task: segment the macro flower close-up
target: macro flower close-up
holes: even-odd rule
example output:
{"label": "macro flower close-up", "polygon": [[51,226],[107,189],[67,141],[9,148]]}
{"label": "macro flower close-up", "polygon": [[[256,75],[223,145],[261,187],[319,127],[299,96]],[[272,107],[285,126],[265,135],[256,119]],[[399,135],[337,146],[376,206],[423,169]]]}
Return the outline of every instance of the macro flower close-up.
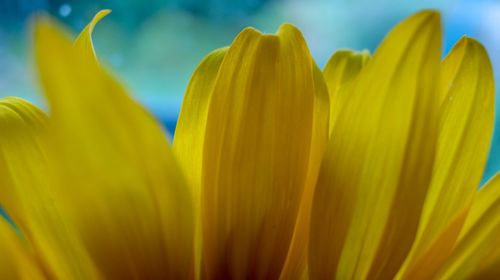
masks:
{"label": "macro flower close-up", "polygon": [[443,55],[443,21],[439,10],[420,10],[395,24],[373,52],[331,48],[329,59],[321,69],[311,52],[308,41],[296,25],[284,22],[272,35],[251,27],[243,28],[228,46],[214,49],[200,61],[187,84],[174,132],[165,128],[157,114],[141,103],[94,47],[93,36],[106,21],[110,10],[100,10],[77,36],[54,17],[43,12],[32,17],[28,52],[42,102],[13,96],[0,97],[0,210],[0,273],[2,279],[500,279],[500,174],[484,178],[495,125],[495,78],[489,53],[480,41],[464,35]]}

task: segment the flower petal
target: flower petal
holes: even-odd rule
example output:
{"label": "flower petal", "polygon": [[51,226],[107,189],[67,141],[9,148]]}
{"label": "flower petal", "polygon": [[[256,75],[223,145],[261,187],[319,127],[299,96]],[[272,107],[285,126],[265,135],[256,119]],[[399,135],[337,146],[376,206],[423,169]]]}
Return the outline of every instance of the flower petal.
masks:
{"label": "flower petal", "polygon": [[2,134],[0,138],[0,184],[2,188],[0,195],[0,205],[4,206],[39,258],[43,260],[46,272],[54,278],[67,279],[82,277],[83,278],[96,278],[96,273],[91,262],[74,237],[71,230],[66,227],[63,214],[54,203],[55,199],[52,187],[53,179],[46,152],[46,146],[42,139],[47,123],[47,115],[29,102],[18,98],[9,97],[0,99],[0,130]]}
{"label": "flower petal", "polygon": [[439,66],[441,43],[441,32],[439,14],[431,11],[423,11],[405,20],[392,30],[372,58],[359,74],[349,91],[345,95],[347,99],[342,107],[332,131],[326,155],[322,165],[314,200],[311,227],[309,270],[312,279],[344,278],[364,279],[370,274],[374,278],[390,279],[394,276],[409,250],[416,233],[420,212],[430,180],[434,155],[437,130],[438,106],[435,96]]}
{"label": "flower petal", "polygon": [[9,223],[4,219],[0,217],[0,279],[31,279],[35,280],[42,279],[47,279],[44,274],[42,269],[38,264],[33,252],[30,251],[26,244],[23,244],[20,237],[17,235]]}
{"label": "flower petal", "polygon": [[331,132],[336,119],[345,101],[345,97],[344,95],[348,90],[345,89],[346,84],[354,79],[369,60],[370,56],[368,51],[358,52],[347,50],[341,50],[334,53],[327,63],[323,71],[323,74],[329,90],[330,108],[330,127],[329,131]]}
{"label": "flower petal", "polygon": [[173,141],[173,149],[182,164],[188,179],[193,190],[193,194],[198,197],[195,201],[199,201],[199,197],[201,181],[201,164],[203,152],[203,146],[207,119],[208,109],[211,98],[216,77],[223,59],[228,49],[224,48],[212,52],[202,61],[193,74],[186,92],[184,98]]}
{"label": "flower petal", "polygon": [[500,173],[493,178],[479,192],[473,204],[462,231],[458,242],[451,255],[437,276],[438,279],[497,279],[500,275],[500,238]]}
{"label": "flower petal", "polygon": [[[492,69],[487,53],[481,44],[471,38],[462,38],[442,63],[442,74],[440,96],[445,96],[442,103],[442,107],[437,149],[432,181],[426,199],[416,240],[407,261],[408,262],[422,254],[432,245],[435,240],[460,212],[469,207],[480,183],[487,157],[492,135],[494,118],[494,90]],[[412,270],[431,274],[444,260],[452,248],[460,231],[461,226],[454,226],[454,233],[447,229],[446,239],[439,241],[439,251],[432,254],[426,253],[425,258],[426,267],[412,268]],[[435,261],[434,269],[428,266]],[[425,277],[421,273],[419,278]]]}
{"label": "flower petal", "polygon": [[200,218],[201,174],[203,154],[203,149],[208,109],[218,71],[228,49],[224,48],[212,52],[202,61],[193,74],[186,92],[184,98],[173,141],[173,149],[187,177],[194,199],[194,207],[196,218],[195,262],[196,274],[199,277],[199,270],[201,259],[201,223]]}
{"label": "flower petal", "polygon": [[57,189],[59,195],[64,199],[59,202],[70,219],[85,247],[106,278],[120,279],[139,278],[164,278],[177,279],[192,276],[193,220],[192,200],[180,169],[169,146],[164,132],[156,121],[140,106],[128,96],[124,88],[83,50],[92,49],[89,32],[82,33],[75,47],[49,19],[41,18],[36,22],[35,37],[36,60],[42,85],[50,106],[51,118],[49,135],[51,156],[54,160],[59,178]]}
{"label": "flower petal", "polygon": [[303,273],[306,273],[307,260],[310,218],[312,207],[314,193],[321,162],[326,148],[328,136],[329,104],[329,98],[327,86],[320,70],[315,64],[313,71],[315,93],[314,108],[314,114],[311,150],[309,160],[309,168],[306,185],[303,194],[296,224],[286,262],[281,274],[280,279],[302,279]]}
{"label": "flower petal", "polygon": [[86,55],[88,60],[97,61],[97,57],[94,50],[92,40],[92,33],[97,23],[110,13],[111,13],[111,10],[106,9],[98,12],[87,26],[82,31],[76,39],[74,43],[74,47],[78,49],[78,52],[82,55]]}
{"label": "flower petal", "polygon": [[[319,162],[309,162],[318,156],[314,146],[326,141],[327,133],[328,114],[324,112],[324,121],[318,123],[322,128],[315,128],[317,104],[315,100],[316,88],[312,59],[302,36],[298,30],[290,25],[282,25],[277,35],[264,35],[252,29],[246,29],[237,37],[225,55],[217,77],[208,110],[202,165],[202,205],[204,268],[208,279],[235,278],[278,278],[288,257],[301,202],[302,196],[313,177],[313,165],[319,166]],[[313,134],[322,130],[323,140]]]}

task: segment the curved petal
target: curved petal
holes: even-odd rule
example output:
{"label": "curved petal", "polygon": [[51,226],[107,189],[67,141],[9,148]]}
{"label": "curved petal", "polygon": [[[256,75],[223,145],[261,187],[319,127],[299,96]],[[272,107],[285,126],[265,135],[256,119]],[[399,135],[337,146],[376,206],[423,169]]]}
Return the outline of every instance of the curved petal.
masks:
{"label": "curved petal", "polygon": [[[437,279],[497,279],[500,275],[500,238],[500,176],[498,173],[494,178],[489,181],[479,192],[474,201],[459,238],[458,242],[450,256],[437,275]],[[479,278],[482,276],[487,278]]]}
{"label": "curved petal", "polygon": [[111,10],[106,9],[98,12],[87,26],[82,31],[76,39],[74,43],[74,46],[81,55],[85,55],[88,59],[93,61],[97,61],[97,56],[96,56],[92,41],[92,33],[97,23],[110,13],[111,13]]}
{"label": "curved petal", "polygon": [[41,18],[36,22],[35,37],[35,56],[41,82],[50,107],[51,115],[49,135],[50,153],[58,172],[57,192],[63,198],[60,202],[88,252],[106,278],[120,279],[141,278],[158,278],[183,279],[193,275],[193,215],[191,195],[160,125],[140,106],[128,96],[124,88],[84,50],[92,49],[89,32],[82,33],[74,48],[56,25],[47,18]]}
{"label": "curved petal", "polygon": [[314,114],[311,150],[309,160],[309,168],[306,185],[303,194],[296,224],[286,262],[281,274],[280,279],[302,279],[303,274],[306,273],[308,247],[310,218],[312,207],[314,193],[321,162],[326,148],[328,136],[329,104],[329,98],[327,86],[320,70],[315,64],[313,71],[315,96],[314,105]]}
{"label": "curved petal", "polygon": [[[425,251],[460,212],[469,207],[480,183],[487,157],[493,131],[494,113],[494,89],[492,68],[487,54],[483,46],[475,40],[468,38],[462,38],[442,63],[441,96],[447,96],[443,99],[437,150],[432,180],[423,210],[418,234],[407,262],[425,253]],[[424,277],[421,273],[426,272],[430,275],[445,259],[455,242],[460,231],[460,226],[454,226],[454,233],[448,230],[446,239],[439,241],[440,251],[431,255],[427,253],[425,259],[426,267],[410,268],[420,273],[416,278]],[[437,263],[433,269],[429,266],[433,262]],[[407,263],[408,266],[417,265]]]}
{"label": "curved petal", "polygon": [[327,63],[323,71],[323,74],[328,87],[330,103],[330,127],[329,129],[330,133],[341,109],[345,101],[344,94],[348,91],[344,88],[346,84],[354,79],[370,59],[370,55],[368,51],[356,52],[349,50],[341,50],[334,53]]}
{"label": "curved petal", "polygon": [[201,223],[200,218],[201,174],[203,154],[203,149],[208,109],[213,90],[214,84],[222,61],[227,51],[227,47],[212,52],[202,61],[193,74],[185,94],[173,141],[173,150],[180,162],[189,183],[194,200],[194,209],[196,217],[196,227],[195,254],[196,258],[195,263],[196,275],[199,276],[199,270],[201,259]]}
{"label": "curved petal", "polygon": [[222,61],[227,51],[227,47],[212,52],[202,61],[193,74],[186,91],[173,140],[173,149],[182,164],[191,187],[193,188],[193,194],[198,197],[194,200],[199,202],[199,197],[201,181],[201,167],[203,147],[207,119],[208,109],[212,94],[215,81]]}
{"label": "curved petal", "polygon": [[287,259],[304,191],[313,176],[311,161],[315,142],[326,141],[328,114],[323,114],[323,139],[313,135],[315,128],[315,88],[312,59],[301,33],[291,25],[283,25],[276,35],[264,35],[252,29],[246,29],[237,37],[227,52],[218,73],[208,110],[202,162],[202,209],[204,261],[204,268],[207,279],[236,278],[278,278]]}
{"label": "curved petal", "polygon": [[82,278],[97,278],[97,274],[88,257],[74,237],[73,231],[67,228],[63,213],[58,208],[52,186],[54,182],[46,152],[46,146],[42,139],[47,123],[47,117],[45,113],[27,101],[17,98],[9,97],[0,99],[0,131],[2,135],[0,139],[0,204],[6,209],[36,253],[48,274],[55,278],[67,279]]}
{"label": "curved petal", "polygon": [[439,14],[431,11],[423,11],[407,19],[393,29],[355,80],[346,95],[346,99],[331,133],[326,155],[321,168],[314,200],[311,224],[309,271],[312,279],[327,279],[336,277],[340,279],[364,279],[369,275],[374,278],[389,279],[394,276],[409,250],[416,233],[420,212],[431,175],[437,131],[438,106],[435,96],[437,86],[436,79],[439,75],[439,64],[441,44],[441,32]]}

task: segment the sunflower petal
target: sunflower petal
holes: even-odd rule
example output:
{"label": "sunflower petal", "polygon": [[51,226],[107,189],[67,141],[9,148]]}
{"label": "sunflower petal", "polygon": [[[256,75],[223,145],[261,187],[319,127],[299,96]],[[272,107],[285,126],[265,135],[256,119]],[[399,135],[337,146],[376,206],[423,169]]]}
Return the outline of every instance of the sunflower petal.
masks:
{"label": "sunflower petal", "polygon": [[180,162],[189,183],[194,200],[194,209],[196,217],[196,227],[195,253],[196,258],[195,262],[196,274],[198,277],[201,258],[201,223],[200,219],[201,173],[205,132],[208,110],[208,106],[211,98],[216,77],[222,61],[228,49],[224,48],[212,52],[202,61],[193,74],[186,92],[184,98],[173,141],[173,150]]}
{"label": "sunflower petal", "polygon": [[52,188],[53,180],[46,152],[46,144],[41,140],[46,128],[47,116],[40,109],[28,102],[18,98],[9,97],[0,99],[0,130],[2,134],[0,141],[0,184],[2,188],[0,194],[0,205],[4,206],[25,237],[32,245],[34,251],[43,261],[46,271],[55,278],[67,279],[80,278],[97,278],[90,261],[85,253],[76,241],[70,229],[66,228],[63,214],[54,203],[55,199]]}
{"label": "sunflower petal", "polygon": [[313,128],[312,141],[309,163],[309,170],[307,178],[307,182],[304,190],[297,220],[294,231],[290,248],[285,265],[281,274],[280,279],[299,279],[306,272],[307,260],[310,218],[315,188],[322,158],[326,148],[328,136],[329,104],[329,98],[327,86],[320,70],[315,64],[313,71],[315,91]]}
{"label": "sunflower petal", "polygon": [[347,94],[349,99],[342,107],[332,131],[326,155],[321,168],[316,191],[311,221],[311,228],[309,270],[312,279],[344,278],[362,279],[372,274],[373,278],[389,279],[394,276],[409,250],[415,235],[421,209],[430,180],[436,140],[438,107],[434,97],[437,86],[436,79],[439,75],[439,63],[441,43],[441,32],[439,16],[436,12],[424,11],[409,18],[398,25],[388,36],[361,72]]}
{"label": "sunflower petal", "polygon": [[41,18],[36,22],[35,37],[35,55],[41,82],[50,107],[51,115],[49,135],[51,156],[58,172],[57,192],[62,197],[61,204],[87,250],[106,278],[118,279],[143,278],[166,278],[177,279],[192,276],[193,217],[191,196],[161,126],[140,106],[129,97],[123,87],[94,60],[89,58],[87,50],[92,49],[89,32],[82,33],[74,48],[56,25],[47,18]]}
{"label": "sunflower petal", "polygon": [[333,126],[342,106],[345,102],[345,98],[344,94],[346,93],[345,87],[347,83],[352,81],[358,74],[368,61],[370,58],[368,51],[358,52],[347,50],[342,50],[334,53],[327,63],[323,71],[323,74],[329,90],[330,110],[330,133],[332,132]]}
{"label": "sunflower petal", "polygon": [[[469,207],[480,183],[487,157],[493,129],[494,113],[494,92],[492,68],[485,50],[478,41],[468,38],[462,38],[442,63],[442,74],[440,96],[446,96],[443,100],[436,157],[432,179],[423,210],[418,234],[407,262],[420,255],[428,248],[448,225],[465,209]],[[452,227],[454,232],[450,228],[446,229],[446,239],[439,238],[439,252],[435,251],[433,254],[425,253],[425,259],[420,259],[428,266],[410,269],[431,274],[444,260],[452,248],[458,236],[461,227],[457,225]],[[435,262],[434,268],[430,267],[431,262]],[[404,266],[412,266],[408,263]]]}
{"label": "sunflower petal", "polygon": [[500,275],[500,238],[500,175],[498,174],[482,188],[474,201],[457,244],[452,253],[438,275],[438,279],[497,279]]}
{"label": "sunflower petal", "polygon": [[96,60],[97,58],[95,51],[93,47],[92,38],[92,33],[97,23],[110,13],[112,11],[105,9],[98,12],[87,26],[82,31],[76,39],[74,43],[75,48],[77,48],[79,53],[87,56],[87,59]]}
{"label": "sunflower petal", "polygon": [[46,278],[33,253],[28,248],[27,244],[23,244],[22,240],[15,232],[9,223],[4,219],[0,217],[0,279],[31,279],[35,280],[42,279],[46,279]]}
{"label": "sunflower petal", "polygon": [[208,108],[211,98],[216,77],[223,59],[227,51],[227,48],[216,50],[208,55],[200,64],[194,72],[186,92],[184,98],[173,141],[173,149],[181,163],[195,195],[195,201],[199,201],[199,197],[201,181],[201,164],[203,152],[203,146],[208,112]]}
{"label": "sunflower petal", "polygon": [[[326,141],[328,116],[324,113],[323,129],[315,128],[315,88],[312,59],[302,36],[298,30],[290,25],[283,25],[277,35],[264,35],[252,29],[246,29],[237,37],[225,55],[217,77],[208,110],[202,165],[202,188],[204,268],[208,279],[235,278],[278,278],[288,255],[301,203],[301,198],[313,173],[311,164],[320,164],[310,162],[315,144]],[[313,135],[315,129],[323,131],[323,139]]]}

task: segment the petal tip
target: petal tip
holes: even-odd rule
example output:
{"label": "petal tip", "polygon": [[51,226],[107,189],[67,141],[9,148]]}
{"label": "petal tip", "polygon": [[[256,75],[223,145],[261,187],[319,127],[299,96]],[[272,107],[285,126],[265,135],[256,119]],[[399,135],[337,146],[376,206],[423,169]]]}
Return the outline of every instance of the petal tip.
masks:
{"label": "petal tip", "polygon": [[302,34],[302,32],[294,25],[290,23],[286,22],[282,24],[281,24],[276,33],[279,36],[285,34]]}
{"label": "petal tip", "polygon": [[410,21],[417,25],[415,26],[420,26],[423,28],[440,28],[441,24],[441,15],[439,11],[433,10],[423,10],[419,12],[418,12],[408,19]]}

